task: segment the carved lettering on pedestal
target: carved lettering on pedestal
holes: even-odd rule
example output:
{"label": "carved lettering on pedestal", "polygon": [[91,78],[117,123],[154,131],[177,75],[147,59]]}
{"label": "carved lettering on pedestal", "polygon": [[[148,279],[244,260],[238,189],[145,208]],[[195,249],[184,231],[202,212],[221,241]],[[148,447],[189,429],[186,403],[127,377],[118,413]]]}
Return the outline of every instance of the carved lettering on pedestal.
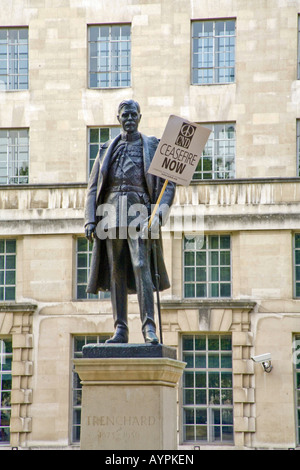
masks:
{"label": "carved lettering on pedestal", "polygon": [[100,415],[102,416],[87,416],[87,425],[90,426],[154,426],[156,419],[154,416],[116,416]]}
{"label": "carved lettering on pedestal", "polygon": [[92,415],[94,416],[87,416],[87,424],[89,427],[96,428],[98,441],[113,440],[120,440],[129,441],[138,439],[140,434],[139,428],[149,429],[156,424],[156,420],[155,416],[116,416],[102,415],[98,416]]}

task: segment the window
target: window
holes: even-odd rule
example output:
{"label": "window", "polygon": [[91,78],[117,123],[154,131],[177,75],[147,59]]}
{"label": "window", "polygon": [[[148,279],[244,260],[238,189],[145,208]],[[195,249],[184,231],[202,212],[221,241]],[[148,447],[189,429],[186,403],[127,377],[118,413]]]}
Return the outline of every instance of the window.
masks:
{"label": "window", "polygon": [[300,15],[298,15],[298,65],[297,74],[297,78],[300,79]]}
{"label": "window", "polygon": [[296,335],[295,335],[294,339],[293,348],[293,357],[295,376],[295,391],[296,411],[296,423],[297,443],[299,446],[300,442],[300,334]]}
{"label": "window", "polygon": [[297,120],[297,176],[300,176],[300,120]]}
{"label": "window", "polygon": [[12,374],[12,343],[11,339],[5,338],[0,340],[0,444],[9,444],[10,440],[10,427],[11,405]]}
{"label": "window", "polygon": [[[72,381],[72,443],[81,441],[80,440],[81,414],[82,392],[82,388],[80,378],[73,368]],[[82,347],[86,344],[93,344],[104,343],[110,336],[105,335],[97,336],[75,336],[73,339],[73,358],[75,359],[82,358]]]}
{"label": "window", "polygon": [[77,289],[77,299],[101,299],[110,298],[110,292],[99,292],[98,295],[86,293],[86,289],[88,280],[92,253],[92,244],[85,238],[82,237],[77,239],[77,283],[76,281]]}
{"label": "window", "polygon": [[90,26],[88,30],[89,52],[89,88],[96,88],[129,87],[131,84],[131,29],[130,25],[100,25],[96,26]]}
{"label": "window", "polygon": [[219,124],[210,124],[208,125],[204,124],[204,126],[211,129],[211,133],[205,146],[193,177],[194,180],[211,179],[226,179],[235,177],[235,123],[221,123]]}
{"label": "window", "polygon": [[15,301],[16,281],[16,240],[6,240],[0,239],[0,301]]}
{"label": "window", "polygon": [[0,90],[19,90],[28,89],[28,28],[0,28]]}
{"label": "window", "polygon": [[89,175],[91,171],[93,166],[93,165],[98,153],[100,146],[109,140],[115,138],[120,132],[120,127],[104,127],[102,128],[88,128],[88,151],[89,171]]}
{"label": "window", "polygon": [[299,297],[300,299],[300,233],[296,234],[295,233],[294,242],[294,267],[295,289],[295,297]]}
{"label": "window", "polygon": [[25,184],[29,182],[29,132],[25,129],[0,129],[0,184]]}
{"label": "window", "polygon": [[183,442],[205,442],[210,443],[215,442],[226,443],[233,442],[233,391],[232,368],[232,347],[231,336],[227,335],[183,335],[182,340],[182,353],[183,361],[187,364],[183,374]]}
{"label": "window", "polygon": [[185,237],[184,240],[184,298],[219,298],[231,296],[231,239],[229,235],[210,235],[208,236]]}
{"label": "window", "polygon": [[295,384],[296,406],[296,412],[297,416],[296,420],[297,424],[297,443],[299,446],[300,442],[300,335],[296,335],[295,337],[294,346],[294,351],[295,379]]}
{"label": "window", "polygon": [[235,20],[221,20],[217,21],[194,21],[192,24],[192,84],[212,84],[229,83],[235,81]]}

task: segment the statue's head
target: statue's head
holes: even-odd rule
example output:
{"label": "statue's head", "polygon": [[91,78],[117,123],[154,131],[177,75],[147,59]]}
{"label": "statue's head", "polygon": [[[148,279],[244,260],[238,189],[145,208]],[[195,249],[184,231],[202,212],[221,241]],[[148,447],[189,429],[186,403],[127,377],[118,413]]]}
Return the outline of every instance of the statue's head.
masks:
{"label": "statue's head", "polygon": [[141,118],[140,107],[136,101],[132,100],[125,100],[120,103],[118,110],[118,114],[117,118],[121,125],[124,132],[130,134],[131,134],[137,131],[139,123]]}

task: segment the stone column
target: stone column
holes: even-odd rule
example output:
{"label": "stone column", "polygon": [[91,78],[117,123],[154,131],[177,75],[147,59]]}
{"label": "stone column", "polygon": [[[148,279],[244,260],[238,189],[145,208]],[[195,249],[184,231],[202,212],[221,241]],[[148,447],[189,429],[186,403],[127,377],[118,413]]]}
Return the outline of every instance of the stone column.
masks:
{"label": "stone column", "polygon": [[81,446],[81,450],[177,450],[177,398],[176,387],[183,372],[185,363],[176,360],[176,353],[175,349],[160,345],[108,344],[88,345],[83,348],[83,358],[74,360],[76,371],[81,379],[83,388],[82,393]]}

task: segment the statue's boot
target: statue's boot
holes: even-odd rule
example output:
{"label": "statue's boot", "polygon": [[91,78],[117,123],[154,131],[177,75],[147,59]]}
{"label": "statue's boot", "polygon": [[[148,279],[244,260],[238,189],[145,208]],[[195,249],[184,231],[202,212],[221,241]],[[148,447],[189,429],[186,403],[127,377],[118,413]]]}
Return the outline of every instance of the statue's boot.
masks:
{"label": "statue's boot", "polygon": [[150,323],[149,323],[145,325],[142,332],[144,337],[145,343],[158,344],[159,342],[159,340],[156,334],[156,329],[154,324]]}
{"label": "statue's boot", "polygon": [[122,325],[117,325],[115,333],[111,339],[106,340],[106,343],[128,343],[128,328]]}

